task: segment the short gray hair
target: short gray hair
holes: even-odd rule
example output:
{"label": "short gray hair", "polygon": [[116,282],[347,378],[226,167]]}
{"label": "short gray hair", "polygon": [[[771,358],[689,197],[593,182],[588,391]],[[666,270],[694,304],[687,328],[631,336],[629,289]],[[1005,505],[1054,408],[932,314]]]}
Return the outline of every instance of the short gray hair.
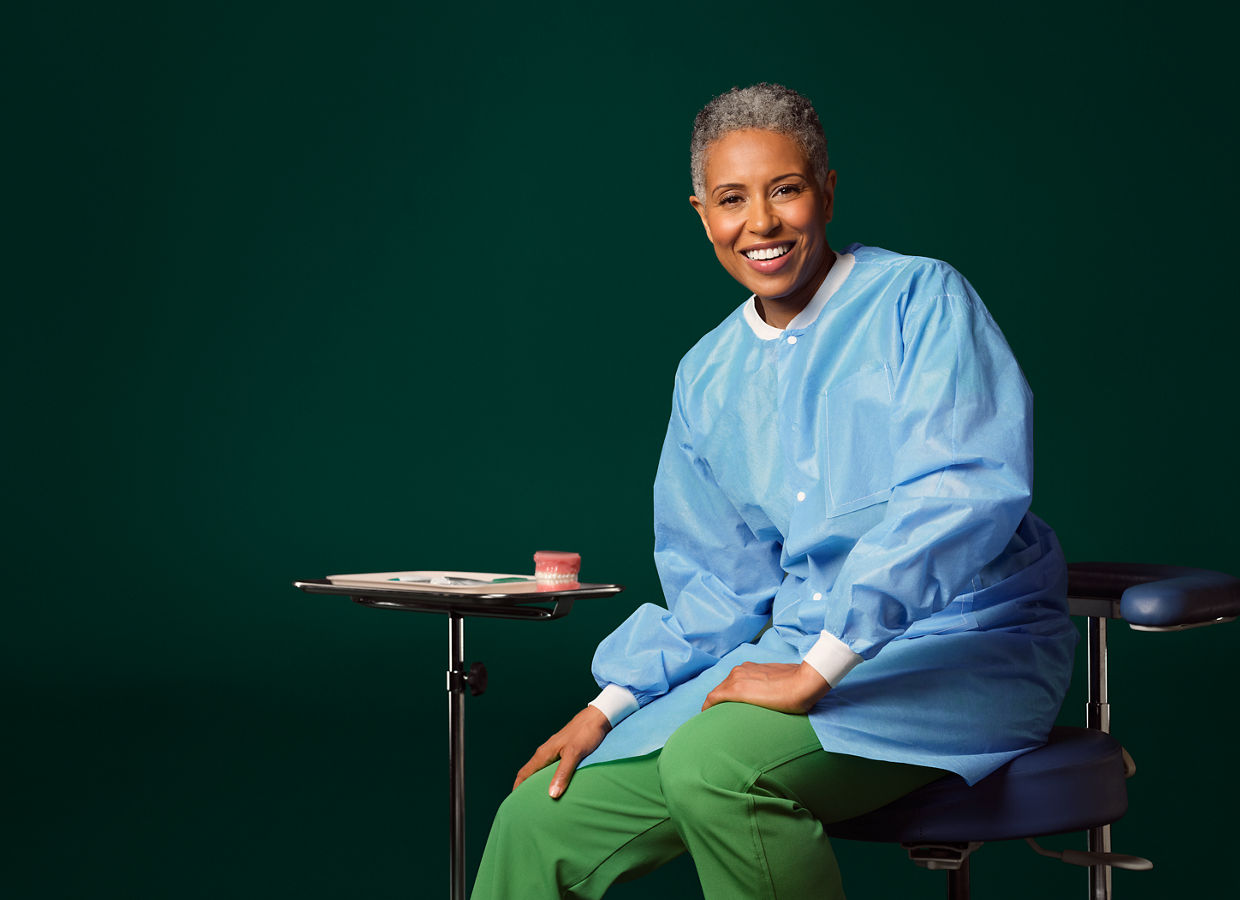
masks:
{"label": "short gray hair", "polygon": [[705,196],[705,168],[707,151],[711,145],[728,134],[739,130],[756,129],[780,133],[795,141],[807,157],[819,186],[825,185],[829,169],[827,142],[821,123],[810,100],[791,89],[781,85],[762,82],[745,88],[735,87],[711,100],[696,116],[691,141],[691,179],[695,196]]}

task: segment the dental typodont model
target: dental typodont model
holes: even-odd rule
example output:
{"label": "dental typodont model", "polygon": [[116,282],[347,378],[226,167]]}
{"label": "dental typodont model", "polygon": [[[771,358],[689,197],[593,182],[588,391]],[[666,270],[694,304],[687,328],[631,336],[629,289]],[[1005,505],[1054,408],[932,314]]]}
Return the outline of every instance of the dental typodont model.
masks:
{"label": "dental typodont model", "polygon": [[581,559],[579,554],[574,552],[548,551],[539,551],[534,554],[535,570],[535,581],[540,585],[568,586],[577,584]]}

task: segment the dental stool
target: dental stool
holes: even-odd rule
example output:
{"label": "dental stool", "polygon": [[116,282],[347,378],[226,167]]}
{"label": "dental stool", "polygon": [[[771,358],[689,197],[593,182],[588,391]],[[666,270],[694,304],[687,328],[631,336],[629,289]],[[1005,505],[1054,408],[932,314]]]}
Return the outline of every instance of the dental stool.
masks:
{"label": "dental stool", "polygon": [[[1106,629],[1108,619],[1124,619],[1133,630],[1172,631],[1232,621],[1240,614],[1240,579],[1208,570],[1167,566],[1113,563],[1077,563],[1069,566],[1069,612],[1087,617],[1088,698],[1086,728],[1055,727],[1046,745],[1022,755],[971,787],[952,774],[866,815],[825,826],[830,837],[853,840],[902,843],[913,861],[925,868],[948,871],[948,900],[969,900],[969,855],[987,841],[1023,838],[1039,853],[1089,868],[1090,900],[1111,900],[1111,868],[1149,869],[1149,860],[1111,852],[1110,825],[1127,811],[1126,779],[1135,769],[1131,759],[1109,732]],[[1052,851],[1039,847],[1033,837],[1088,830],[1088,851]]]}

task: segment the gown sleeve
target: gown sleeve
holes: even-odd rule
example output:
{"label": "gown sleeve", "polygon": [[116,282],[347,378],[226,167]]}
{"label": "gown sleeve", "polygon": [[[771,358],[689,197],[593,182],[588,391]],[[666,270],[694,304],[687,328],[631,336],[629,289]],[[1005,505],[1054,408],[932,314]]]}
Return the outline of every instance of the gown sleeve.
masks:
{"label": "gown sleeve", "polygon": [[[804,585],[805,590],[829,590],[823,633],[810,656],[831,648],[847,649],[854,663],[871,658],[915,621],[936,613],[969,588],[980,569],[1000,555],[1012,537],[1030,504],[1032,471],[1031,394],[1016,361],[993,320],[964,278],[952,270],[935,291],[909,299],[901,321],[903,357],[895,373],[889,431],[892,466],[890,490],[883,518],[858,539],[829,587]],[[826,677],[833,685],[852,665],[844,664]]]}
{"label": "gown sleeve", "polygon": [[655,560],[668,608],[645,603],[598,646],[591,671],[604,692],[601,698],[627,691],[634,702],[627,711],[640,707],[717,663],[725,654],[753,638],[769,620],[773,598],[783,578],[779,543],[759,539],[720,489],[707,462],[695,453],[684,408],[682,378],[678,371],[670,421],[654,485]]}

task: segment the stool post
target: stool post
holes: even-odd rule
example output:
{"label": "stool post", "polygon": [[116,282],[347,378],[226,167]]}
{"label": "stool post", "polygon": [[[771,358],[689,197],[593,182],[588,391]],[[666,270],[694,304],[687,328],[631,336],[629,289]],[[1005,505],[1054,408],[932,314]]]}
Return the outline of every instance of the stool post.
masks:
{"label": "stool post", "polygon": [[1087,649],[1088,673],[1087,727],[1110,734],[1110,712],[1108,690],[1107,659],[1107,620],[1102,618],[1092,616],[1088,618]]}
{"label": "stool post", "polygon": [[[1091,615],[1087,620],[1087,654],[1088,670],[1087,727],[1110,734],[1110,713],[1107,668],[1107,619]],[[1091,900],[1112,900],[1112,868],[1104,865],[1090,865],[1089,870],[1089,887]],[[1107,853],[1111,852],[1111,829],[1110,824],[1088,829],[1088,851]]]}
{"label": "stool post", "polygon": [[464,786],[464,698],[465,684],[463,616],[452,610],[449,614],[449,665],[447,681],[449,703],[450,831],[450,900],[465,900],[465,840],[464,819],[465,809]]}
{"label": "stool post", "polygon": [[965,855],[958,869],[951,869],[947,870],[948,885],[947,900],[970,900],[971,894],[971,873],[969,856]]}

